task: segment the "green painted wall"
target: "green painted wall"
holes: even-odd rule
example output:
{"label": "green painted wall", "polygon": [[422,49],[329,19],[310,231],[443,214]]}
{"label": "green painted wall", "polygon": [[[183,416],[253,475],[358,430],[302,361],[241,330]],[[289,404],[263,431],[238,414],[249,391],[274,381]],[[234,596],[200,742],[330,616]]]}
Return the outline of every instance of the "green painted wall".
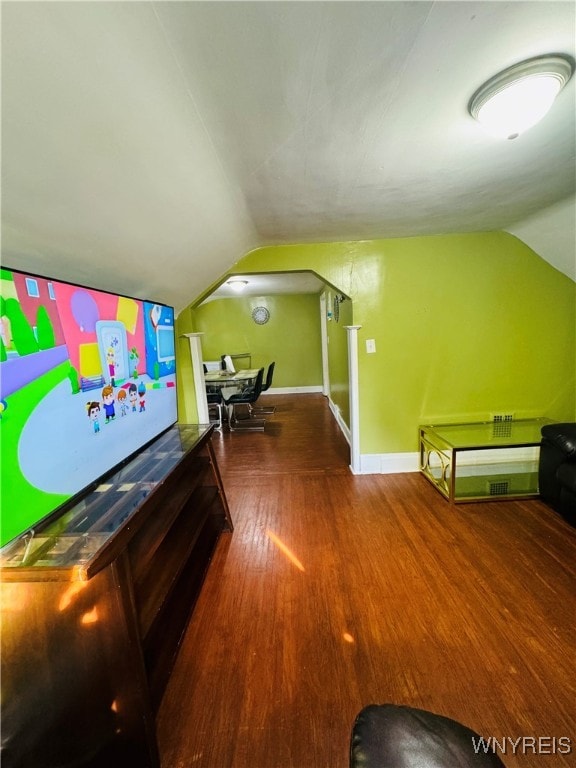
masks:
{"label": "green painted wall", "polygon": [[178,419],[180,423],[198,423],[198,414],[194,389],[193,375],[189,340],[183,334],[195,332],[192,311],[188,308],[179,314],[175,322],[177,373]]}
{"label": "green painted wall", "polygon": [[[203,359],[208,360],[219,360],[222,354],[251,353],[252,368],[267,367],[272,360],[276,362],[272,387],[322,386],[322,376],[319,299],[317,295],[303,295],[286,295],[220,299],[211,301],[193,310],[196,331],[205,333],[202,339]],[[250,315],[255,306],[266,306],[270,313],[270,320],[264,325],[257,325]]]}
{"label": "green painted wall", "polygon": [[[234,272],[261,272],[312,269],[353,299],[353,322],[362,326],[359,332],[359,368],[361,453],[416,451],[418,423],[459,419],[485,419],[495,412],[514,412],[517,418],[542,415],[561,420],[576,420],[576,284],[542,259],[523,243],[507,233],[496,232],[372,241],[276,246],[256,249],[234,265]],[[366,354],[365,339],[375,338],[377,354]]]}
{"label": "green painted wall", "polygon": [[[472,234],[330,244],[314,244],[262,248],[247,255],[236,267],[237,271],[312,269],[348,294],[354,302],[354,323],[362,326],[359,335],[359,360],[361,453],[385,453],[417,450],[417,424],[428,421],[489,418],[492,412],[511,411],[518,417],[545,414],[558,419],[575,419],[575,327],[576,285],[519,241],[507,233],[478,233]],[[377,354],[367,355],[364,343],[367,338],[375,338]]]}

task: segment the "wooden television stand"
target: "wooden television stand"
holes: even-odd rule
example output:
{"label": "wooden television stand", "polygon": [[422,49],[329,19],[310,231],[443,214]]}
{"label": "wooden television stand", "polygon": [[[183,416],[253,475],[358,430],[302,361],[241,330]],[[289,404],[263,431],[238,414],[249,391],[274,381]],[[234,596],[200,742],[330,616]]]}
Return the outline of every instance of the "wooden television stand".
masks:
{"label": "wooden television stand", "polygon": [[175,425],[45,527],[16,540],[2,549],[2,764],[9,768],[102,768],[157,768],[159,762],[154,719],[219,535],[233,527],[211,441],[212,427],[203,425]]}

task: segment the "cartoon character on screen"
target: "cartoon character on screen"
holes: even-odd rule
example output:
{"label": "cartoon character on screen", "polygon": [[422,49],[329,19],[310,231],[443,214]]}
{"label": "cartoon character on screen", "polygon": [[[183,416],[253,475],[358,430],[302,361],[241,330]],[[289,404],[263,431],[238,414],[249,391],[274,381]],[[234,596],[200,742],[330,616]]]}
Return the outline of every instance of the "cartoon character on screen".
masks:
{"label": "cartoon character on screen", "polygon": [[146,386],[142,381],[138,387],[139,403],[140,407],[138,412],[142,412],[146,410],[145,405]]}
{"label": "cartoon character on screen", "polygon": [[114,397],[114,391],[112,385],[106,385],[102,391],[102,398],[105,414],[105,423],[107,424],[115,418]]}
{"label": "cartoon character on screen", "polygon": [[113,347],[109,347],[106,355],[110,384],[115,387],[115,353]]}
{"label": "cartoon character on screen", "polygon": [[93,429],[95,434],[100,432],[100,424],[99,420],[100,416],[100,403],[96,401],[91,401],[86,404],[86,408],[89,418],[93,425]]}
{"label": "cartoon character on screen", "polygon": [[128,408],[127,395],[125,389],[120,389],[117,395],[117,401],[120,409],[120,413],[121,417],[127,416]]}
{"label": "cartoon character on screen", "polygon": [[137,412],[137,405],[138,395],[137,388],[136,384],[132,383],[129,386],[129,400],[132,412]]}

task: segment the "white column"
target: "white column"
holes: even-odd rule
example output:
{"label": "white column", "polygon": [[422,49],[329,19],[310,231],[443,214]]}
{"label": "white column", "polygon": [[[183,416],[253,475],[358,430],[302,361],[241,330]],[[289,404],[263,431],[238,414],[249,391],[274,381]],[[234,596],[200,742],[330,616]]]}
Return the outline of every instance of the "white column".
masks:
{"label": "white column", "polygon": [[194,381],[195,393],[199,424],[209,424],[209,416],[203,365],[203,359],[201,343],[201,337],[204,333],[189,333],[183,335],[189,339]]}
{"label": "white column", "polygon": [[350,468],[354,474],[360,474],[360,433],[359,410],[358,371],[358,330],[363,326],[356,325],[352,326],[344,326],[347,332],[348,346],[349,397],[350,421],[351,443],[351,461]]}

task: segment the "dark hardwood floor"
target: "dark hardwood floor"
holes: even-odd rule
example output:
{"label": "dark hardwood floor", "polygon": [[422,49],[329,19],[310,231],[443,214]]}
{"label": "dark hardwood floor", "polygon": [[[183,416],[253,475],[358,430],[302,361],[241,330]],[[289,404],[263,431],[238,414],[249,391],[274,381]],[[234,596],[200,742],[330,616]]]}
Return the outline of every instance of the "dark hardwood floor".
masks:
{"label": "dark hardwood floor", "polygon": [[[191,620],[157,720],[163,768],[347,768],[350,731],[357,712],[368,703],[392,702],[424,708],[459,720],[488,738],[542,737],[537,755],[524,741],[513,755],[510,742],[501,757],[508,768],[552,768],[576,765],[574,655],[576,531],[538,500],[449,505],[418,473],[356,477],[349,472],[349,450],[322,395],[268,396],[278,407],[263,433],[216,433],[213,440],[236,530],[220,541]],[[560,754],[551,737],[571,739],[571,754]]]}

